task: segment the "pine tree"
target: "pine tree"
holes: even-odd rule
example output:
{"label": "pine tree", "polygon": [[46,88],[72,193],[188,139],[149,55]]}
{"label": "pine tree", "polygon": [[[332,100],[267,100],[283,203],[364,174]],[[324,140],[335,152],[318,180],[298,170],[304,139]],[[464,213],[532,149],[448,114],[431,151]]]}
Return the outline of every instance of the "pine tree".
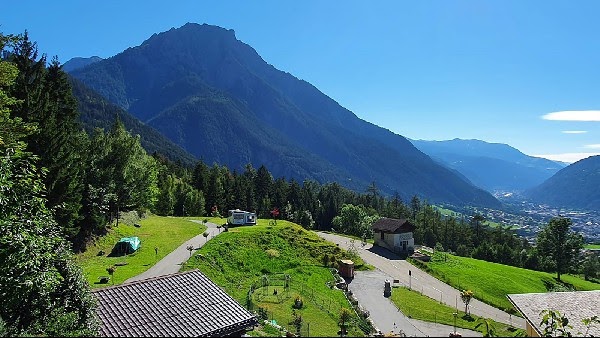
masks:
{"label": "pine tree", "polygon": [[[75,264],[68,244],[62,237],[44,198],[43,172],[36,167],[36,156],[26,151],[26,137],[36,130],[34,126],[18,117],[11,117],[11,109],[19,101],[7,94],[6,88],[13,85],[18,69],[8,62],[0,60],[0,291],[0,319],[3,323],[3,330],[10,336],[46,335],[50,336],[97,335],[98,324],[94,313],[95,300],[89,291],[89,287],[80,270]],[[0,34],[0,52],[10,39]]]}
{"label": "pine tree", "polygon": [[41,157],[38,165],[47,169],[44,182],[48,196],[47,206],[54,211],[57,222],[71,239],[79,232],[80,211],[82,206],[83,174],[81,151],[83,143],[76,102],[66,75],[62,70],[58,61],[55,57],[46,70],[46,59],[44,55],[38,59],[37,45],[30,41],[26,32],[14,48],[11,58],[18,67],[20,74],[13,88],[13,95],[23,102],[15,111],[15,116],[21,117],[24,121],[37,124],[38,131],[27,138],[28,150]]}
{"label": "pine tree", "polygon": [[273,178],[271,174],[263,164],[258,170],[256,174],[255,181],[255,186],[257,205],[258,209],[259,217],[265,217],[269,212],[271,207],[270,203],[271,199],[271,193],[273,182]]}

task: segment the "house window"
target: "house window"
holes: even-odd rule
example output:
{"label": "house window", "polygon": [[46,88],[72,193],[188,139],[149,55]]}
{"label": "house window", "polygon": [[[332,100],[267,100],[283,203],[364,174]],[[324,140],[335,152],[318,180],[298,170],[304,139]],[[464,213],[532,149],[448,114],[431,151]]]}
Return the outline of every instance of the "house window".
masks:
{"label": "house window", "polygon": [[379,233],[381,234],[380,237],[381,240],[384,240],[384,232]]}

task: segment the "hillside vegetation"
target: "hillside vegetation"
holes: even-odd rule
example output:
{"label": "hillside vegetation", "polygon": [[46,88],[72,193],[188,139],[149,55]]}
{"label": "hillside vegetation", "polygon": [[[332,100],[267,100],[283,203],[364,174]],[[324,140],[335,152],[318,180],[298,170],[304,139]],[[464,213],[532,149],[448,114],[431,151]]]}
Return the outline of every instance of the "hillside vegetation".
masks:
{"label": "hillside vegetation", "polygon": [[423,268],[437,278],[460,290],[470,290],[474,291],[474,297],[498,308],[511,311],[512,306],[506,297],[507,294],[534,293],[540,293],[568,288],[580,291],[600,289],[600,284],[587,281],[572,275],[562,275],[561,279],[564,284],[558,283],[554,274],[515,267],[471,258],[456,256],[438,251],[427,264],[419,261],[411,261],[418,266]]}
{"label": "hillside vegetation", "polygon": [[[266,316],[291,330],[292,309],[303,318],[304,325],[301,333],[305,335],[310,323],[310,336],[336,336],[339,329],[337,325],[341,308],[352,308],[341,291],[331,287],[334,283],[334,277],[324,263],[330,265],[339,259],[349,258],[356,262],[356,269],[368,269],[358,256],[347,252],[295,224],[280,220],[276,226],[268,226],[265,220],[260,220],[258,226],[233,228],[217,236],[202,247],[188,262],[184,270],[197,268],[242,304],[251,309],[265,311]],[[353,336],[362,336],[363,332],[359,329],[357,316],[353,312],[353,325],[349,332]],[[294,310],[292,305],[297,297],[301,298],[304,304],[302,308]],[[285,275],[289,275],[289,288],[285,288]],[[251,288],[255,291],[248,297]],[[277,288],[277,295],[273,295]]]}
{"label": "hillside vegetation", "polygon": [[[100,237],[83,253],[77,255],[77,262],[82,268],[86,279],[93,288],[107,286],[99,283],[99,276],[108,276],[106,269],[111,266],[117,266],[110,284],[117,285],[132,277],[142,273],[148,269],[187,240],[204,232],[205,226],[190,221],[191,218],[182,218],[152,216],[139,221],[140,227],[136,227],[131,224],[122,223],[117,227],[111,227],[106,236]],[[123,237],[130,237],[137,236],[141,241],[141,246],[135,253],[122,256],[109,256],[116,243]],[[155,254],[155,248],[158,248],[158,255]]]}
{"label": "hillside vegetation", "polygon": [[[448,306],[418,292],[404,287],[393,288],[390,299],[402,313],[410,318],[414,319],[443,324],[451,326],[456,325],[456,327],[479,331],[485,334],[483,327],[478,325],[483,318],[475,315],[468,316],[453,307]],[[490,320],[496,331],[496,333],[503,337],[514,336],[521,331],[511,327],[507,324]],[[456,319],[453,313],[457,313]]]}
{"label": "hillside vegetation", "polygon": [[239,171],[248,163],[270,167],[275,176],[283,176],[301,181],[309,179],[323,183],[336,181],[350,189],[363,191],[373,180],[386,195],[397,192],[406,200],[418,194],[432,201],[493,207],[500,207],[500,203],[490,194],[468,183],[418,150],[405,138],[361,119],[310,84],[275,68],[264,61],[253,48],[238,40],[233,31],[214,26],[190,23],[152,36],[138,46],[132,47],[112,57],[75,70],[71,74],[112,102],[149,125],[196,157],[211,163],[215,162]]}
{"label": "hillside vegetation", "polygon": [[600,207],[600,193],[597,188],[600,181],[600,156],[593,156],[580,160],[562,169],[553,176],[541,184],[525,192],[525,195],[534,201],[555,206],[589,210],[598,210]]}

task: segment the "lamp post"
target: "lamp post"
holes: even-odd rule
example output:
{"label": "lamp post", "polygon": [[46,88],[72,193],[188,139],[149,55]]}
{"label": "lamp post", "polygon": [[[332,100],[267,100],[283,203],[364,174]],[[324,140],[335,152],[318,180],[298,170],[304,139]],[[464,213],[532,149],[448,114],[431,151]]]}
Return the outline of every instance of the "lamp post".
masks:
{"label": "lamp post", "polygon": [[411,270],[409,270],[409,289],[412,290],[411,283],[412,279],[411,278]]}

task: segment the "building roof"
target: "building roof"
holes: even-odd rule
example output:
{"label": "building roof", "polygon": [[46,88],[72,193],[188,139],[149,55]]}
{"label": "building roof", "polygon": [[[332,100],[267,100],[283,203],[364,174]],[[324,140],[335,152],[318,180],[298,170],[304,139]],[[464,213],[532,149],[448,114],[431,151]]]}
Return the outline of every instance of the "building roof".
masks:
{"label": "building roof", "polygon": [[[600,289],[595,291],[555,292],[542,293],[512,294],[506,295],[513,304],[523,315],[530,324],[540,335],[543,330],[540,326],[542,319],[540,313],[544,310],[557,310],[569,319],[569,323],[573,328],[571,331],[574,336],[579,336],[586,333],[587,328],[582,324],[582,319],[599,315],[600,293]],[[600,336],[600,327],[597,325],[589,328],[588,336]]]}
{"label": "building roof", "polygon": [[255,317],[198,270],[184,272],[161,276],[112,287],[104,288],[93,291],[99,302],[96,312],[101,321],[100,336],[109,336],[132,337],[139,336],[184,336],[188,337],[203,336],[224,336],[258,324]]}
{"label": "building roof", "polygon": [[412,223],[405,219],[398,219],[386,218],[384,217],[375,222],[372,227],[374,231],[389,233],[403,233],[410,232],[414,231],[415,227]]}

